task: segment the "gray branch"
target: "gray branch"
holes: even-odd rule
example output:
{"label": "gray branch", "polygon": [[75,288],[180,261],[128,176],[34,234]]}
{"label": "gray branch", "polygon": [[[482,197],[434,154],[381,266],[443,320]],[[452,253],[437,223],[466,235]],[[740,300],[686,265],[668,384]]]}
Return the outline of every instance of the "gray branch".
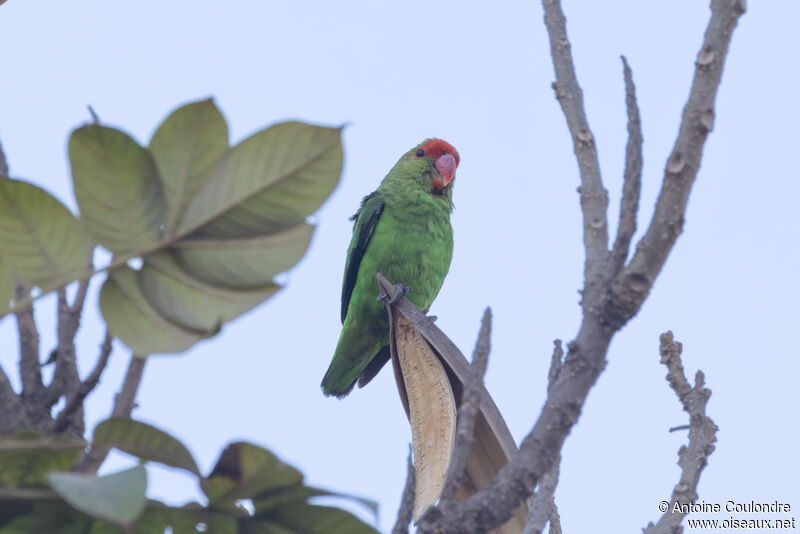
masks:
{"label": "gray branch", "polygon": [[412,452],[409,446],[409,453],[407,461],[407,477],[401,498],[401,502],[395,524],[392,530],[392,534],[407,534],[409,525],[413,516],[415,497],[416,474],[412,458]]}
{"label": "gray branch", "polygon": [[[554,523],[557,516],[554,494],[558,482],[561,457],[559,456],[551,468],[538,483],[538,487],[531,497],[529,504],[529,511],[525,529],[523,534],[536,534],[541,533],[548,522]],[[548,393],[551,392],[562,370],[564,353],[562,347],[561,340],[554,340],[554,349],[551,359],[551,364],[548,374]]]}
{"label": "gray branch", "polygon": [[96,364],[93,370],[87,378],[82,382],[77,390],[68,400],[65,406],[51,425],[51,432],[61,432],[69,425],[71,420],[81,407],[83,402],[88,395],[97,385],[110,357],[113,345],[113,336],[107,331],[103,342],[101,346],[101,351]]}
{"label": "gray branch", "polygon": [[681,469],[680,479],[673,491],[668,509],[656,524],[650,523],[644,530],[644,534],[673,534],[682,531],[680,523],[688,512],[681,511],[673,513],[673,507],[676,503],[685,507],[697,500],[697,488],[701,474],[708,461],[709,456],[715,448],[717,426],[706,414],[706,406],[712,391],[704,387],[704,374],[699,370],[695,377],[695,386],[691,386],[686,378],[681,360],[682,345],[674,341],[672,331],[661,335],[660,342],[661,361],[668,369],[667,380],[690,418],[688,446],[682,446],[679,451],[679,465]]}
{"label": "gray branch", "polygon": [[[43,386],[41,372],[39,340],[39,335],[33,311],[33,305],[29,304],[15,312],[20,346],[20,359],[19,366],[22,385],[22,398],[34,398]],[[19,300],[29,296],[29,288],[20,282],[16,280],[15,291],[15,299]]]}
{"label": "gray branch", "polygon": [[582,91],[576,77],[571,51],[571,46],[566,34],[566,20],[558,0],[543,0],[544,12],[544,19],[550,42],[550,49],[556,77],[553,88],[567,122],[579,168],[581,184],[579,190],[583,217],[584,237],[584,246],[586,251],[585,276],[587,280],[594,279],[597,266],[605,260],[608,240],[607,225],[607,215],[608,195],[602,181],[596,147],[593,135],[590,129],[584,108]]}
{"label": "gray branch", "polygon": [[656,210],[647,232],[640,242],[629,264],[615,278],[608,275],[604,262],[594,262],[600,257],[607,259],[607,232],[605,222],[606,195],[596,167],[596,153],[591,133],[579,124],[585,124],[581,93],[576,83],[565,28],[564,16],[558,0],[542,0],[556,73],[556,92],[570,128],[581,172],[582,202],[587,256],[582,306],[583,320],[577,336],[569,345],[563,368],[549,390],[545,405],[531,432],[524,439],[519,450],[488,486],[466,499],[455,503],[448,511],[425,525],[424,532],[474,534],[485,532],[505,522],[557,461],[565,439],[578,418],[589,392],[607,363],[606,355],[612,337],[641,307],[680,231],[690,188],[696,176],[705,139],[713,124],[713,103],[720,83],[722,68],[733,31],[745,8],[742,0],[712,0],[711,16],[696,66],[694,79],[674,150],[670,157]]}
{"label": "gray branch", "polygon": [[683,112],[678,136],[667,163],[654,214],[645,234],[637,244],[633,257],[613,282],[601,311],[611,327],[617,330],[638,312],[682,230],[689,195],[697,175],[706,139],[713,127],[715,116],[714,105],[732,35],[739,18],[745,11],[745,0],[713,0],[711,4],[712,14],[695,65],[695,72],[688,100]]}
{"label": "gray branch", "polygon": [[554,493],[558,482],[559,474],[560,456],[556,461],[553,466],[540,480],[537,489],[531,497],[528,517],[526,527],[522,534],[541,534],[547,523],[555,523],[558,517],[554,497]]}
{"label": "gray branch", "polygon": [[636,221],[639,203],[641,186],[641,177],[643,164],[642,147],[643,141],[640,117],[631,70],[625,57],[621,55],[625,86],[628,138],[626,149],[622,196],[620,204],[620,212],[616,238],[609,256],[608,264],[610,269],[610,275],[615,276],[620,272],[628,257],[631,239],[636,229]]}
{"label": "gray branch", "polygon": [[1,143],[0,144],[0,179],[9,178],[9,169],[5,155]]}
{"label": "gray branch", "polygon": [[478,339],[473,354],[469,380],[465,384],[458,412],[455,441],[448,469],[447,479],[440,498],[440,503],[452,502],[463,477],[469,455],[475,443],[475,425],[482,395],[483,378],[487,367],[490,348],[491,324],[492,316],[490,308],[486,308],[482,320]]}
{"label": "gray branch", "polygon": [[[146,356],[131,355],[129,366],[120,392],[116,395],[111,417],[129,417],[135,406],[135,399],[143,374],[147,358]],[[110,451],[110,447],[96,447],[92,446],[75,465],[71,470],[86,473],[96,473]]]}

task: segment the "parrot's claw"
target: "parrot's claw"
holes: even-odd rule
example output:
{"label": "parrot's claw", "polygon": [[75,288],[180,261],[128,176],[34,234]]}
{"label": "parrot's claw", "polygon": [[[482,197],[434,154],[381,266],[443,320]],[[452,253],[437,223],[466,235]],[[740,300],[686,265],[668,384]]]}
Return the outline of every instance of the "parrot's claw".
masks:
{"label": "parrot's claw", "polygon": [[399,283],[393,286],[394,290],[394,294],[390,296],[386,293],[380,294],[377,298],[378,301],[384,301],[388,296],[388,303],[393,304],[408,293],[412,288]]}

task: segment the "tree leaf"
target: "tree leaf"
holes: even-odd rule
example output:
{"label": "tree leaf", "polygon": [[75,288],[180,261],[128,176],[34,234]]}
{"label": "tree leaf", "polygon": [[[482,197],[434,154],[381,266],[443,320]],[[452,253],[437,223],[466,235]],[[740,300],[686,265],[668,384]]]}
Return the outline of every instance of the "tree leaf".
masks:
{"label": "tree leaf", "polygon": [[273,295],[280,289],[279,285],[273,283],[239,290],[209,285],[192,276],[179,266],[168,251],[147,256],[146,262],[139,272],[140,288],[152,306],[163,316],[174,323],[198,330],[212,330],[222,323],[229,321],[256,306]]}
{"label": "tree leaf", "polygon": [[225,120],[211,98],[182,106],[172,112],[158,128],[150,141],[149,149],[152,154],[162,181],[168,215],[165,234],[170,235],[183,213],[186,205],[212,173],[228,149],[228,128]]}
{"label": "tree leaf", "polygon": [[150,248],[158,244],[161,239],[165,213],[164,196],[156,167],[151,154],[124,132],[113,128],[92,124],[74,130],[69,141],[69,154],[75,195],[81,211],[81,219],[90,235],[100,244],[116,253],[126,253]]}
{"label": "tree leaf", "polygon": [[201,339],[214,335],[216,331],[206,332],[188,329],[175,324],[160,315],[150,304],[140,290],[136,271],[124,266],[111,272],[100,290],[100,308],[110,331],[132,349],[135,354],[143,356],[159,353],[175,353],[183,351]]}
{"label": "tree leaf", "polygon": [[87,442],[62,435],[41,437],[33,433],[25,432],[0,439],[0,486],[16,487],[21,486],[43,486],[47,484],[46,473],[53,470],[66,470],[73,466]]}
{"label": "tree leaf", "polygon": [[179,229],[183,233],[203,227],[199,235],[213,237],[259,235],[299,223],[321,205],[337,185],[341,171],[342,153],[340,129],[322,127],[296,122],[287,122],[274,125],[244,140],[232,149],[189,204]]}
{"label": "tree leaf", "polygon": [[262,492],[253,502],[256,517],[267,515],[274,509],[288,504],[300,502],[307,502],[309,498],[316,497],[328,497],[346,499],[357,503],[369,509],[377,520],[379,504],[373,500],[348,494],[333,492],[327,490],[306,486],[297,486],[289,488],[280,488],[273,490]]}
{"label": "tree leaf", "polygon": [[295,534],[377,534],[377,530],[348,512],[337,508],[299,503],[295,503],[275,509],[268,517],[269,523],[280,526]]}
{"label": "tree leaf", "polygon": [[140,465],[130,469],[102,477],[68,472],[51,472],[48,476],[52,489],[68,503],[76,509],[94,517],[106,520],[122,526],[130,525],[144,510],[146,503],[145,493],[147,484],[147,475],[144,466]]}
{"label": "tree leaf", "polygon": [[195,461],[188,449],[178,440],[164,431],[147,424],[127,418],[112,418],[99,423],[93,432],[93,446],[100,445],[114,447],[145,460],[156,461],[172,467],[182,468],[199,476],[199,470]]}
{"label": "tree leaf", "polygon": [[203,481],[202,486],[211,503],[231,502],[238,499],[255,497],[262,492],[278,488],[295,486],[302,483],[303,477],[299,471],[278,459],[273,453],[261,447],[245,442],[235,442],[226,447],[208,478]]}
{"label": "tree leaf", "polygon": [[248,288],[269,283],[274,276],[292,267],[303,257],[309,246],[314,227],[308,224],[302,223],[277,233],[256,237],[236,239],[231,238],[221,239],[187,239],[177,243],[173,250],[182,267],[199,279],[211,284],[233,288]]}
{"label": "tree leaf", "polygon": [[42,189],[24,181],[5,179],[0,181],[0,248],[6,268],[26,284],[32,286],[47,286],[62,280],[70,280],[79,276],[86,268],[89,257],[89,244],[79,222],[61,202]]}

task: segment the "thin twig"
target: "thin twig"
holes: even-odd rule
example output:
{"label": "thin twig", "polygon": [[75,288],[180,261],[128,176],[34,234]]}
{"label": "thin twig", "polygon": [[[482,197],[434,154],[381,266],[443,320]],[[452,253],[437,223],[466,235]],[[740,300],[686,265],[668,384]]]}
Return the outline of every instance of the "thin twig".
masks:
{"label": "thin twig", "polygon": [[479,409],[482,395],[483,378],[487,367],[490,348],[491,326],[492,316],[490,308],[486,308],[482,319],[480,331],[473,354],[469,380],[465,383],[460,406],[458,412],[455,441],[448,469],[447,479],[441,495],[441,503],[453,500],[463,477],[467,460],[475,442],[475,424]]}
{"label": "thin twig", "polygon": [[564,352],[562,346],[562,342],[559,338],[553,341],[554,347],[553,353],[551,357],[551,363],[548,375],[548,394],[553,394],[553,389],[564,365]]}
{"label": "thin twig", "polygon": [[71,414],[80,406],[91,391],[96,387],[107,364],[112,351],[113,343],[112,345],[113,336],[107,331],[103,342],[101,346],[101,351],[96,364],[93,370],[84,382],[83,380],[78,389],[68,400],[64,408],[53,422],[51,426],[53,432],[61,432],[68,426]]}
{"label": "thin twig", "polygon": [[402,493],[401,502],[395,524],[392,530],[392,534],[407,534],[409,525],[413,515],[415,497],[416,475],[412,457],[411,447],[409,445],[409,453],[407,461],[407,479]]}
{"label": "thin twig", "polygon": [[95,124],[100,124],[100,120],[99,117],[91,105],[87,105],[87,108],[92,119],[92,123]]}
{"label": "thin twig", "polygon": [[587,120],[583,102],[583,94],[577,79],[566,30],[566,19],[558,0],[543,0],[545,24],[547,28],[556,80],[552,85],[567,122],[579,167],[581,182],[579,190],[582,210],[584,230],[584,245],[586,253],[585,274],[587,280],[595,278],[591,271],[593,266],[597,266],[605,259],[608,244],[607,217],[608,194],[604,187],[601,176],[595,141]]}
{"label": "thin twig", "polygon": [[[142,378],[147,357],[143,356],[132,355],[120,392],[116,395],[111,417],[129,417],[135,406],[135,398]],[[110,447],[91,447],[71,470],[86,473],[96,473],[110,451]]]}
{"label": "thin twig", "polygon": [[[681,360],[682,345],[674,341],[672,331],[661,335],[660,342],[661,361],[668,369],[667,380],[690,418],[688,446],[682,446],[679,451],[680,480],[674,488],[669,506],[656,524],[650,523],[644,530],[644,534],[670,534],[680,530],[680,523],[688,512],[688,505],[695,502],[697,498],[697,488],[701,474],[708,461],[709,456],[715,448],[717,426],[706,414],[706,406],[712,391],[704,387],[704,375],[700,370],[696,374],[694,387],[691,386],[686,378]],[[675,512],[673,507],[677,502],[679,511]]]}
{"label": "thin twig", "polygon": [[624,55],[622,59],[625,86],[626,108],[628,120],[627,128],[628,132],[628,140],[626,148],[622,195],[620,203],[619,221],[616,237],[608,261],[611,275],[616,276],[622,269],[629,253],[630,243],[636,228],[636,222],[640,197],[642,168],[643,164],[642,147],[643,141],[640,117],[631,70]]}

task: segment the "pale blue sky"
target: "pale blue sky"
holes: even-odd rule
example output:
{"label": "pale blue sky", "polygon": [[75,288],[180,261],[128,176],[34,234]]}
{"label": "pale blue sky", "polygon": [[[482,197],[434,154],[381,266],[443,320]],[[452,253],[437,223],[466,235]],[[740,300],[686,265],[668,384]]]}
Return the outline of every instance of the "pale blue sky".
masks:
{"label": "pale blue sky", "polygon": [[[212,95],[228,120],[234,142],[272,122],[293,118],[334,125],[349,122],[344,135],[345,167],[339,188],[313,219],[320,224],[306,258],[288,274],[288,289],[182,356],[153,357],[148,364],[135,415],[185,440],[206,473],[227,441],[243,438],[265,446],[304,471],[310,483],[379,500],[383,531],[393,523],[403,483],[410,432],[389,370],[342,402],[322,396],[318,386],[338,338],[341,274],[352,225],[347,219],[403,152],[428,136],[449,140],[462,154],[454,194],[455,251],[451,271],[432,310],[440,326],[467,354],[472,352],[483,307],[492,305],[495,315],[493,346],[486,382],[517,441],[529,431],[542,405],[553,338],[571,339],[577,331],[583,254],[575,162],[563,117],[550,89],[553,75],[539,2],[411,2],[75,1],[10,0],[0,8],[0,137],[13,175],[41,185],[75,209],[66,156],[66,139],[72,128],[89,119],[85,105],[91,104],[105,123],[123,128],[144,144],[169,110],[184,102]],[[720,427],[717,446],[698,490],[704,502],[780,500],[800,510],[797,381],[800,351],[796,342],[800,227],[798,219],[800,112],[797,102],[800,2],[752,2],[736,30],[717,102],[717,117],[691,198],[683,233],[642,312],[613,340],[608,364],[565,448],[557,500],[566,532],[636,531],[658,517],[657,502],[668,497],[678,477],[677,451],[687,436],[666,430],[687,421],[659,363],[658,334],[670,328],[685,346],[684,363],[690,375],[702,368],[713,393],[708,412]],[[689,88],[694,61],[709,14],[706,0],[667,2],[565,2],[569,32],[615,222],[626,138],[620,54],[626,54],[634,72],[643,119],[645,160],[640,228],[648,221]],[[119,343],[110,366],[87,408],[90,427],[105,416],[128,359]],[[82,373],[92,367],[103,332],[97,309],[97,277],[78,339]],[[152,470],[150,495],[179,504],[200,494],[189,478],[161,469]],[[17,359],[13,322],[0,321],[1,362],[8,371]],[[38,308],[44,348],[53,343],[51,298]],[[111,468],[130,461],[118,455]]]}

